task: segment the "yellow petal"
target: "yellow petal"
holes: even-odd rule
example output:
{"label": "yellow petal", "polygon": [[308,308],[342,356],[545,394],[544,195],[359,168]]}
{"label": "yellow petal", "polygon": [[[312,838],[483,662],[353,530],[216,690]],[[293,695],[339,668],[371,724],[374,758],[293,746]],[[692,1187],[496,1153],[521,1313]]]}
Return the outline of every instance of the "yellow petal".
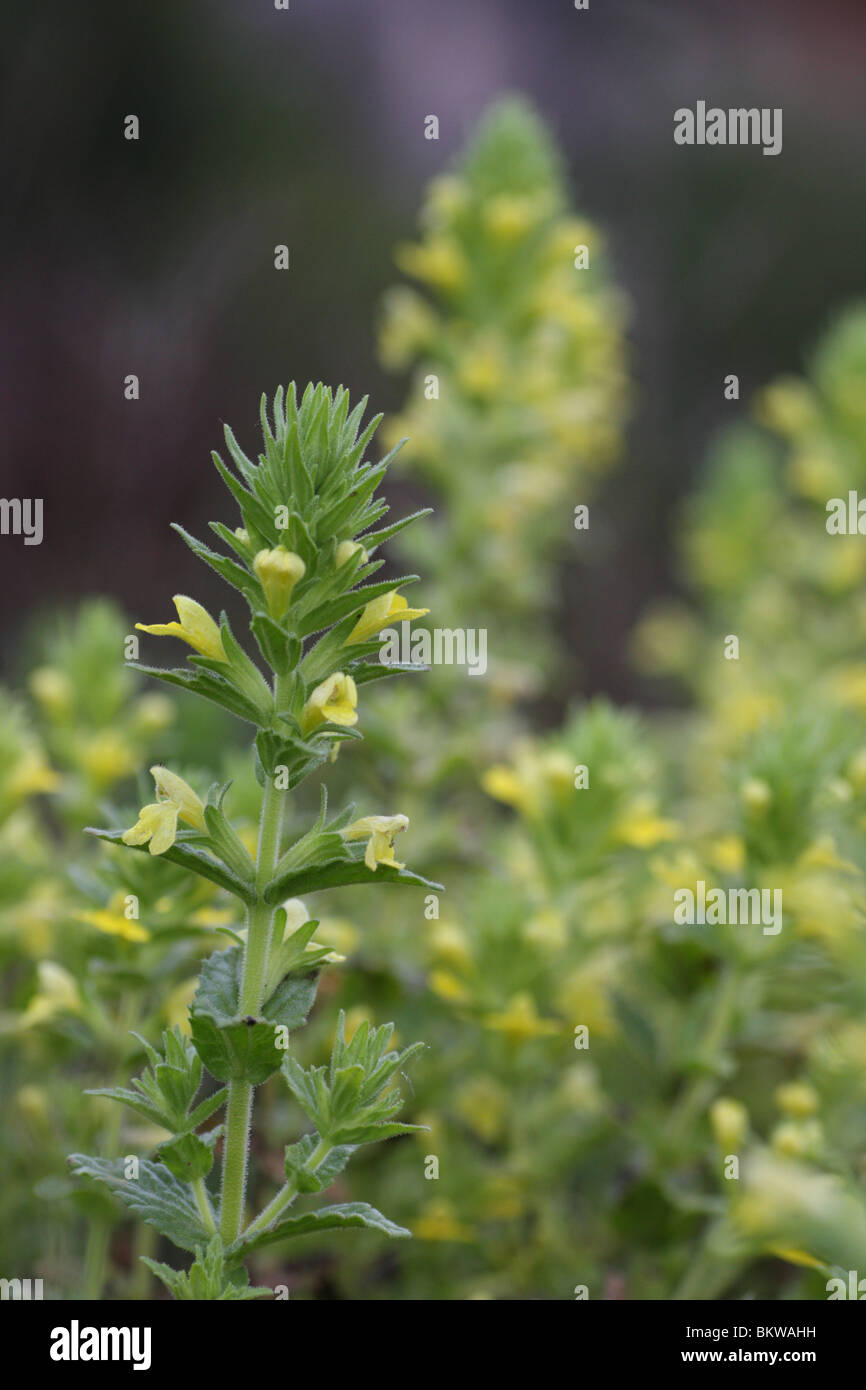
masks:
{"label": "yellow petal", "polygon": [[204,607],[195,601],[183,595],[176,595],[173,599],[180,621],[163,624],[136,624],[137,629],[153,635],[164,635],[175,636],[186,642],[202,655],[221,662],[227,661],[218,625]]}

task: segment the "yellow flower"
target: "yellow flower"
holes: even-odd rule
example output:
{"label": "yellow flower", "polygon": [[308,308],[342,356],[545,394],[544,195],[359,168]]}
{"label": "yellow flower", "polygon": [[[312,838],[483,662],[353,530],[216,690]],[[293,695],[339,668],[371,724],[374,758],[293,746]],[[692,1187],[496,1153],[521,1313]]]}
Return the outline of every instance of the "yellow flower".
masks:
{"label": "yellow flower", "polygon": [[399,622],[411,620],[426,615],[430,609],[410,609],[405,598],[394,590],[381,596],[367,604],[343,645],[346,646],[369,640],[390,622]]}
{"label": "yellow flower", "polygon": [[175,843],[178,817],[200,830],[207,832],[203,804],[188,784],[180,777],[160,765],[150,769],[156,784],[159,801],[142,807],[136,824],[122,835],[123,842],[131,847],[147,843],[152,856],[164,853]]}
{"label": "yellow flower", "polygon": [[137,761],[132,751],[119,735],[109,730],[105,730],[87,739],[82,745],[77,756],[77,762],[97,786],[107,786],[129,775],[135,769]]}
{"label": "yellow flower", "polygon": [[714,1139],[721,1149],[733,1152],[739,1148],[746,1136],[749,1127],[748,1112],[741,1103],[733,1099],[723,1097],[714,1102],[710,1110],[710,1121]]}
{"label": "yellow flower", "polygon": [[393,841],[396,834],[404,832],[408,828],[409,820],[405,815],[399,814],[394,816],[369,816],[352,823],[341,832],[344,839],[350,841],[369,837],[365,855],[365,863],[371,871],[375,871],[379,863],[401,870],[405,865],[396,861],[394,855]]}
{"label": "yellow flower", "polygon": [[167,624],[135,625],[138,630],[154,635],[175,636],[186,642],[202,655],[220,662],[227,661],[219,628],[205,608],[194,600],[182,595],[175,595],[173,600],[180,621],[173,621]]}
{"label": "yellow flower", "polygon": [[189,1036],[191,1032],[189,1017],[189,1008],[199,983],[195,977],[181,983],[169,994],[162,1006],[162,1015],[169,1028],[177,1027],[181,1032]]}
{"label": "yellow flower", "polygon": [[344,726],[351,726],[357,723],[357,688],[352,677],[338,671],[315,688],[303,707],[300,722],[301,731],[305,736],[326,722]]}
{"label": "yellow flower", "polygon": [[456,925],[448,922],[438,922],[433,927],[431,933],[431,947],[436,958],[448,964],[461,968],[470,964],[472,957],[466,934]]}
{"label": "yellow flower", "polygon": [[15,766],[5,786],[4,790],[9,797],[17,799],[38,793],[55,791],[61,783],[60,775],[52,770],[45,762],[40,753],[28,750]]}
{"label": "yellow flower", "polygon": [[628,809],[625,814],[613,828],[614,835],[619,842],[635,848],[651,848],[662,842],[674,839],[679,833],[679,826],[675,821],[659,817],[656,813],[654,803],[650,798],[638,798]]}
{"label": "yellow flower", "polygon": [[708,852],[711,861],[721,872],[733,874],[741,873],[745,866],[745,846],[741,837],[734,835],[724,835],[710,845]]}
{"label": "yellow flower", "polygon": [[493,241],[502,244],[510,244],[521,239],[538,218],[539,210],[535,199],[507,194],[501,194],[489,200],[483,207],[483,218],[486,229]]}
{"label": "yellow flower", "polygon": [[414,1233],[417,1238],[430,1241],[438,1241],[467,1242],[473,1239],[473,1231],[458,1220],[450,1203],[444,1200],[437,1200],[428,1204],[423,1215],[414,1224]]}
{"label": "yellow flower", "polygon": [[456,1112],[471,1130],[485,1143],[494,1143],[502,1136],[509,1107],[509,1091],[493,1077],[488,1075],[478,1075],[462,1085],[458,1091],[454,1102]]}
{"label": "yellow flower", "polygon": [[449,291],[459,290],[466,283],[467,267],[461,250],[452,239],[440,236],[433,236],[426,243],[406,245],[398,249],[396,256],[397,263],[404,272],[440,290]]}
{"label": "yellow flower", "polygon": [[449,1003],[463,1003],[469,999],[469,992],[463,983],[453,974],[449,971],[435,968],[430,974],[428,981],[429,987],[434,994]]}
{"label": "yellow flower", "polygon": [[486,1027],[506,1034],[511,1041],[518,1042],[533,1038],[560,1033],[562,1024],[554,1020],[540,1018],[537,1013],[534,1001],[529,993],[519,993],[512,997],[505,1011],[485,1015],[482,1021]]}
{"label": "yellow flower", "polygon": [[92,926],[105,934],[114,935],[131,942],[142,942],[150,939],[150,932],[138,921],[127,918],[123,910],[124,894],[120,893],[114,896],[106,908],[93,910],[75,912],[73,915],[76,920]]}
{"label": "yellow flower", "polygon": [[161,800],[170,801],[177,805],[180,818],[206,834],[207,828],[204,815],[204,806],[191,787],[180,777],[162,765],[158,765],[149,769],[156,785],[158,794]]}
{"label": "yellow flower", "polygon": [[799,1118],[803,1118],[814,1114],[819,1106],[819,1097],[812,1087],[803,1082],[791,1082],[778,1087],[774,1094],[774,1098],[779,1108],[789,1115]]}
{"label": "yellow flower", "polygon": [[516,808],[531,817],[538,813],[537,799],[534,793],[535,789],[527,785],[514,769],[500,763],[488,769],[481,778],[481,784],[484,791],[492,797]]}
{"label": "yellow flower", "polygon": [[72,688],[68,676],[61,670],[48,666],[38,667],[31,675],[29,682],[32,693],[46,711],[54,717],[61,717],[69,712],[71,706]]}
{"label": "yellow flower", "polygon": [[174,706],[169,698],[159,693],[150,693],[140,697],[133,705],[132,712],[135,725],[138,731],[146,733],[160,732],[174,721]]}
{"label": "yellow flower", "polygon": [[122,834],[122,842],[130,846],[137,846],[148,842],[150,855],[159,855],[166,852],[174,844],[177,830],[178,806],[172,802],[151,803],[140,809],[139,817],[135,825]]}
{"label": "yellow flower", "polygon": [[52,961],[42,961],[37,965],[38,983],[37,993],[33,996],[20,1020],[20,1027],[27,1028],[42,1023],[63,1012],[81,1013],[82,1002],[75,979],[64,967]]}
{"label": "yellow flower", "polygon": [[349,540],[343,540],[338,544],[335,559],[336,567],[339,568],[349,560],[356,552],[361,551],[361,562],[366,563],[369,558],[366,551],[360,542]]}
{"label": "yellow flower", "polygon": [[270,615],[277,620],[282,619],[288,611],[294,586],[306,573],[306,565],[299,555],[280,547],[271,550],[265,549],[258,552],[253,561],[253,569],[261,584],[267,601]]}

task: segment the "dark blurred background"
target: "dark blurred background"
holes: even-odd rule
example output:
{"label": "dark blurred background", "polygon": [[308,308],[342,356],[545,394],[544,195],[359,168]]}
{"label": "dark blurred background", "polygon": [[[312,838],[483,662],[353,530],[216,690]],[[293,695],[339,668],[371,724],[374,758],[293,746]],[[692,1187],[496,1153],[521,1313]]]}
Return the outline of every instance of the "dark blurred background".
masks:
{"label": "dark blurred background", "polygon": [[[0,537],[0,615],[5,674],[23,621],[40,608],[101,590],[145,621],[167,620],[172,593],[185,590],[218,607],[221,588],[168,528],[174,518],[201,535],[208,517],[225,515],[224,491],[208,461],[226,420],[254,453],[258,394],[292,378],[341,382],[388,410],[401,403],[404,383],[384,376],[375,359],[373,328],[380,294],[393,281],[392,246],[412,233],[422,188],[463,143],[487,102],[511,89],[532,97],[566,152],[578,207],[606,229],[615,272],[633,300],[632,367],[637,393],[625,465],[603,494],[609,550],[595,575],[564,571],[562,609],[565,640],[580,652],[584,683],[622,697],[641,696],[623,651],[623,638],[649,597],[675,585],[675,504],[694,482],[714,428],[744,411],[749,393],[770,376],[796,368],[832,311],[864,291],[866,95],[862,66],[866,13],[862,0],[643,0],[595,0],[581,13],[568,0],[294,0],[286,13],[267,0],[129,0],[122,5],[6,0],[2,10],[2,325],[0,329],[1,494],[45,498],[45,541],[39,548]],[[673,111],[702,99],[709,104],[784,108],[784,149],[775,159],[750,148],[686,149],[673,145]],[[721,380],[738,372],[744,400],[725,403]],[[122,383],[129,372],[140,376],[141,400],[125,402]],[[290,246],[290,272],[272,268],[276,243]],[[422,137],[427,113],[440,117],[439,143]],[[126,115],[140,118],[140,140],[123,139]]]}

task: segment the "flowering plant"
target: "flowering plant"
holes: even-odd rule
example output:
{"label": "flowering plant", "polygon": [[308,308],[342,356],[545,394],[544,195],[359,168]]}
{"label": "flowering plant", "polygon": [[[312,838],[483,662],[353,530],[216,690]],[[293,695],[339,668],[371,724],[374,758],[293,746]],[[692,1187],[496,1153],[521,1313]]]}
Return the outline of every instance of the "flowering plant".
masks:
{"label": "flowering plant", "polygon": [[[252,852],[229,817],[230,785],[213,785],[203,797],[179,774],[159,764],[151,769],[157,793],[127,829],[94,830],[99,838],[166,861],[216,884],[243,905],[246,921],[233,946],[214,952],[204,963],[190,1010],[191,1038],[176,1028],[164,1031],[160,1047],[142,1039],[149,1066],[133,1084],[98,1091],[168,1133],[152,1159],[71,1156],[73,1171],[103,1181],[133,1212],[196,1258],[188,1275],[149,1259],[147,1263],[177,1298],[237,1299],[264,1296],[268,1288],[251,1289],[243,1262],[253,1251],[286,1238],[332,1227],[369,1227],[397,1237],[410,1234],[364,1202],[343,1203],[297,1214],[289,1211],[298,1196],[325,1191],[360,1146],[416,1129],[394,1118],[401,1105],[393,1080],[421,1045],[394,1051],[391,1026],[360,1026],[349,1039],[340,1018],[328,1067],[303,1068],[289,1053],[289,1034],[304,1023],[315,1001],[320,972],[335,954],[315,941],[316,920],[298,920],[282,904],[328,887],[384,882],[438,888],[395,861],[392,843],[407,817],[375,815],[355,819],[351,805],[329,818],[324,786],[318,818],[290,845],[284,842],[283,823],[288,793],[358,735],[359,688],[395,670],[376,661],[377,633],[395,610],[406,620],[423,610],[409,610],[397,589],[417,578],[367,582],[383,566],[377,549],[416,517],[376,528],[389,508],[376,493],[392,455],[373,465],[364,456],[379,419],[362,426],[366,400],[350,411],[348,392],[310,385],[299,404],[294,388],[276,393],[270,418],[262,400],[264,451],[253,464],[226,428],[226,442],[239,477],[215,454],[215,466],[240,507],[242,527],[211,524],[232,555],[215,551],[177,527],[189,547],[248,601],[252,634],[271,680],[237,641],[225,612],[218,623],[195,599],[176,595],[177,621],[139,626],[146,634],[177,637],[194,649],[185,668],[137,668],[221,706],[255,728],[254,759],[262,799],[257,844]],[[254,1089],[278,1071],[314,1128],[285,1149],[285,1183],[255,1219],[246,1221],[245,1200]],[[208,1182],[218,1144],[222,1143],[222,1189],[217,1199]],[[199,1131],[224,1106],[224,1123]],[[222,1085],[202,1085],[206,1073]]]}

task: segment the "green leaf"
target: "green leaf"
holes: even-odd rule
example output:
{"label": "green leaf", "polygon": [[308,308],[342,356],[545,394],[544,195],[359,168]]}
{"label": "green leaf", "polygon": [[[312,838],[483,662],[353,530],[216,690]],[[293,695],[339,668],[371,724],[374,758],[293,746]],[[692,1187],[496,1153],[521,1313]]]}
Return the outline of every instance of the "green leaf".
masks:
{"label": "green leaf", "polygon": [[315,973],[293,974],[286,977],[266,1002],[258,1019],[240,1012],[240,991],[243,951],[241,947],[232,947],[211,956],[203,967],[190,1011],[193,1041],[202,1060],[212,1074],[222,1080],[246,1080],[258,1086],[279,1068],[286,1051],[276,1046],[275,1029],[281,1025],[290,1031],[304,1022],[316,996],[318,977]]}
{"label": "green leaf", "polygon": [[136,1215],[173,1241],[179,1248],[192,1252],[197,1245],[206,1245],[209,1237],[188,1187],[161,1165],[143,1159],[139,1160],[139,1177],[133,1180],[124,1178],[125,1159],[106,1160],[81,1154],[72,1154],[68,1161],[76,1175],[87,1176],[105,1184]]}
{"label": "green leaf", "polygon": [[234,1301],[273,1296],[273,1289],[263,1286],[251,1287],[245,1270],[226,1270],[223,1247],[219,1235],[214,1235],[206,1249],[198,1246],[195,1251],[195,1261],[188,1272],[175,1270],[146,1256],[141,1257],[143,1262],[165,1285],[178,1301]]}
{"label": "green leaf", "polygon": [[243,1237],[228,1250],[227,1255],[232,1259],[244,1257],[249,1252],[287,1239],[331,1229],[364,1228],[375,1230],[394,1238],[403,1238],[411,1236],[411,1231],[392,1222],[375,1208],[366,1203],[359,1202],[334,1205],[303,1214],[283,1217],[273,1226],[248,1238]]}
{"label": "green leaf", "polygon": [[206,1135],[201,1137],[191,1133],[185,1133],[158,1145],[156,1151],[160,1159],[174,1176],[184,1182],[189,1183],[208,1175],[213,1165],[213,1148],[224,1127],[220,1125]]}
{"label": "green leaf", "polygon": [[[252,903],[255,899],[255,890],[204,852],[181,842],[177,842],[158,858],[187,869],[219,885],[246,903]],[[124,831],[87,827],[85,833],[91,834],[108,843],[121,844]],[[146,845],[126,847],[141,853],[150,853]]]}
{"label": "green leaf", "polygon": [[311,1171],[307,1165],[318,1144],[319,1138],[318,1134],[309,1134],[295,1144],[287,1147],[285,1153],[285,1169],[287,1180],[295,1183],[298,1192],[302,1194],[316,1193],[328,1187],[345,1168],[354,1151],[354,1146],[343,1145],[332,1148],[321,1162]]}
{"label": "green leaf", "polygon": [[276,903],[290,897],[300,897],[322,889],[357,884],[402,884],[408,886],[423,887],[435,892],[444,892],[443,886],[405,869],[397,870],[389,866],[380,864],[375,871],[370,870],[362,860],[339,860],[298,870],[292,870],[272,880],[265,890],[264,897],[268,903]]}

